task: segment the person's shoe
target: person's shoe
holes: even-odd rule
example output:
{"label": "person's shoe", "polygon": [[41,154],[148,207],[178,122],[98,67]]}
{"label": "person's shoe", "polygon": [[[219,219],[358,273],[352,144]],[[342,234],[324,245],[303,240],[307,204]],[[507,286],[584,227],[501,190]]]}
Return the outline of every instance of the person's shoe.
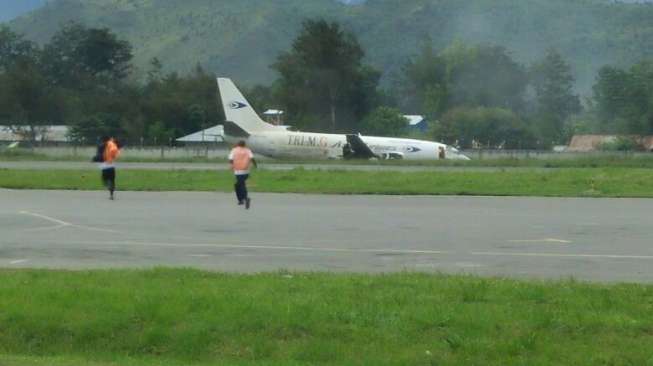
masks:
{"label": "person's shoe", "polygon": [[249,209],[251,204],[251,200],[250,198],[246,198],[245,203],[245,208],[248,209]]}
{"label": "person's shoe", "polygon": [[244,201],[240,201],[236,204],[240,205],[244,205],[245,202]]}
{"label": "person's shoe", "polygon": [[109,199],[112,200],[114,200],[114,193],[112,192],[111,191]]}

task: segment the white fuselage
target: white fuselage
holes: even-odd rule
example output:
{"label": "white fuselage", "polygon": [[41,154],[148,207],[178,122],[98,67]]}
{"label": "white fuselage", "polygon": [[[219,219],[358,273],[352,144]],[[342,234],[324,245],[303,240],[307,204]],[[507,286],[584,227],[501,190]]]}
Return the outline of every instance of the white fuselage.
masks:
{"label": "white fuselage", "polygon": [[[256,153],[272,157],[283,158],[330,159],[338,159],[343,157],[343,148],[347,141],[346,135],[340,134],[329,134],[288,131],[282,128],[278,131],[267,131],[251,134],[246,140],[250,148]],[[413,160],[439,160],[439,148],[444,147],[446,159],[467,159],[456,150],[442,143],[411,139],[383,137],[360,136],[373,152],[380,156],[387,154],[400,154],[402,159]],[[225,140],[230,143],[235,143],[243,138],[225,136]]]}

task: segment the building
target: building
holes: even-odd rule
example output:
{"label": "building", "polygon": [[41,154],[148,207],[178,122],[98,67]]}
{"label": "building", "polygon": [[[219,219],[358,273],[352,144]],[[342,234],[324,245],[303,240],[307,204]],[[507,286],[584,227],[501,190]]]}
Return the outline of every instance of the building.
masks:
{"label": "building", "polygon": [[282,119],[284,112],[283,110],[269,109],[263,113],[265,120],[269,123],[276,125],[282,125]]}
{"label": "building", "polygon": [[408,128],[412,131],[427,132],[428,128],[428,123],[426,119],[422,116],[420,115],[404,115],[405,118],[408,119]]}
{"label": "building", "polygon": [[199,131],[189,135],[182,137],[176,139],[175,141],[187,144],[210,144],[223,143],[224,130],[222,125],[217,125],[207,129]]}
{"label": "building", "polygon": [[[47,126],[38,126],[35,140],[39,144],[55,145],[68,144],[72,142],[68,135],[69,135],[69,127],[61,125],[57,126],[53,125]],[[0,142],[10,143],[15,142],[24,142],[31,143],[30,139],[31,138],[24,133],[16,132],[20,128],[17,126],[12,126],[0,125]],[[26,129],[26,126],[21,128]]]}
{"label": "building", "polygon": [[600,150],[603,144],[616,142],[619,137],[628,137],[633,138],[645,151],[653,152],[653,136],[635,136],[613,135],[574,135],[567,150],[571,152],[588,152]]}

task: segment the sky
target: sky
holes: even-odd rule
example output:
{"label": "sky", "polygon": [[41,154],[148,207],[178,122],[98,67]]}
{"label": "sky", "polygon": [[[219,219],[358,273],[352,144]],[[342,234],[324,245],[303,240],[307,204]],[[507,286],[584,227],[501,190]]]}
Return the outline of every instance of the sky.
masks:
{"label": "sky", "polygon": [[45,0],[0,0],[0,22],[8,21],[24,13],[34,9],[40,6],[45,3]]}

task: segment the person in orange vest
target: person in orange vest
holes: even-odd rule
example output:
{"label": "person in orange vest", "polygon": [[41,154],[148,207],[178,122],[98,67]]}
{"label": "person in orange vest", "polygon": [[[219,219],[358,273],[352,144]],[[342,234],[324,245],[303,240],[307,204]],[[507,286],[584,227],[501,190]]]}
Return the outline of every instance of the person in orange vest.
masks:
{"label": "person in orange vest", "polygon": [[251,200],[248,195],[246,184],[246,181],[249,176],[251,166],[258,167],[252,152],[246,145],[245,141],[241,140],[237,144],[231,151],[228,158],[230,163],[231,168],[236,178],[236,182],[234,186],[239,206],[244,204],[246,209],[249,209],[251,204]]}
{"label": "person in orange vest", "polygon": [[114,200],[115,184],[116,173],[115,168],[115,161],[118,157],[120,153],[120,148],[114,138],[106,136],[102,138],[102,143],[98,147],[98,158],[93,160],[100,160],[101,178],[104,185],[109,191],[111,200]]}

